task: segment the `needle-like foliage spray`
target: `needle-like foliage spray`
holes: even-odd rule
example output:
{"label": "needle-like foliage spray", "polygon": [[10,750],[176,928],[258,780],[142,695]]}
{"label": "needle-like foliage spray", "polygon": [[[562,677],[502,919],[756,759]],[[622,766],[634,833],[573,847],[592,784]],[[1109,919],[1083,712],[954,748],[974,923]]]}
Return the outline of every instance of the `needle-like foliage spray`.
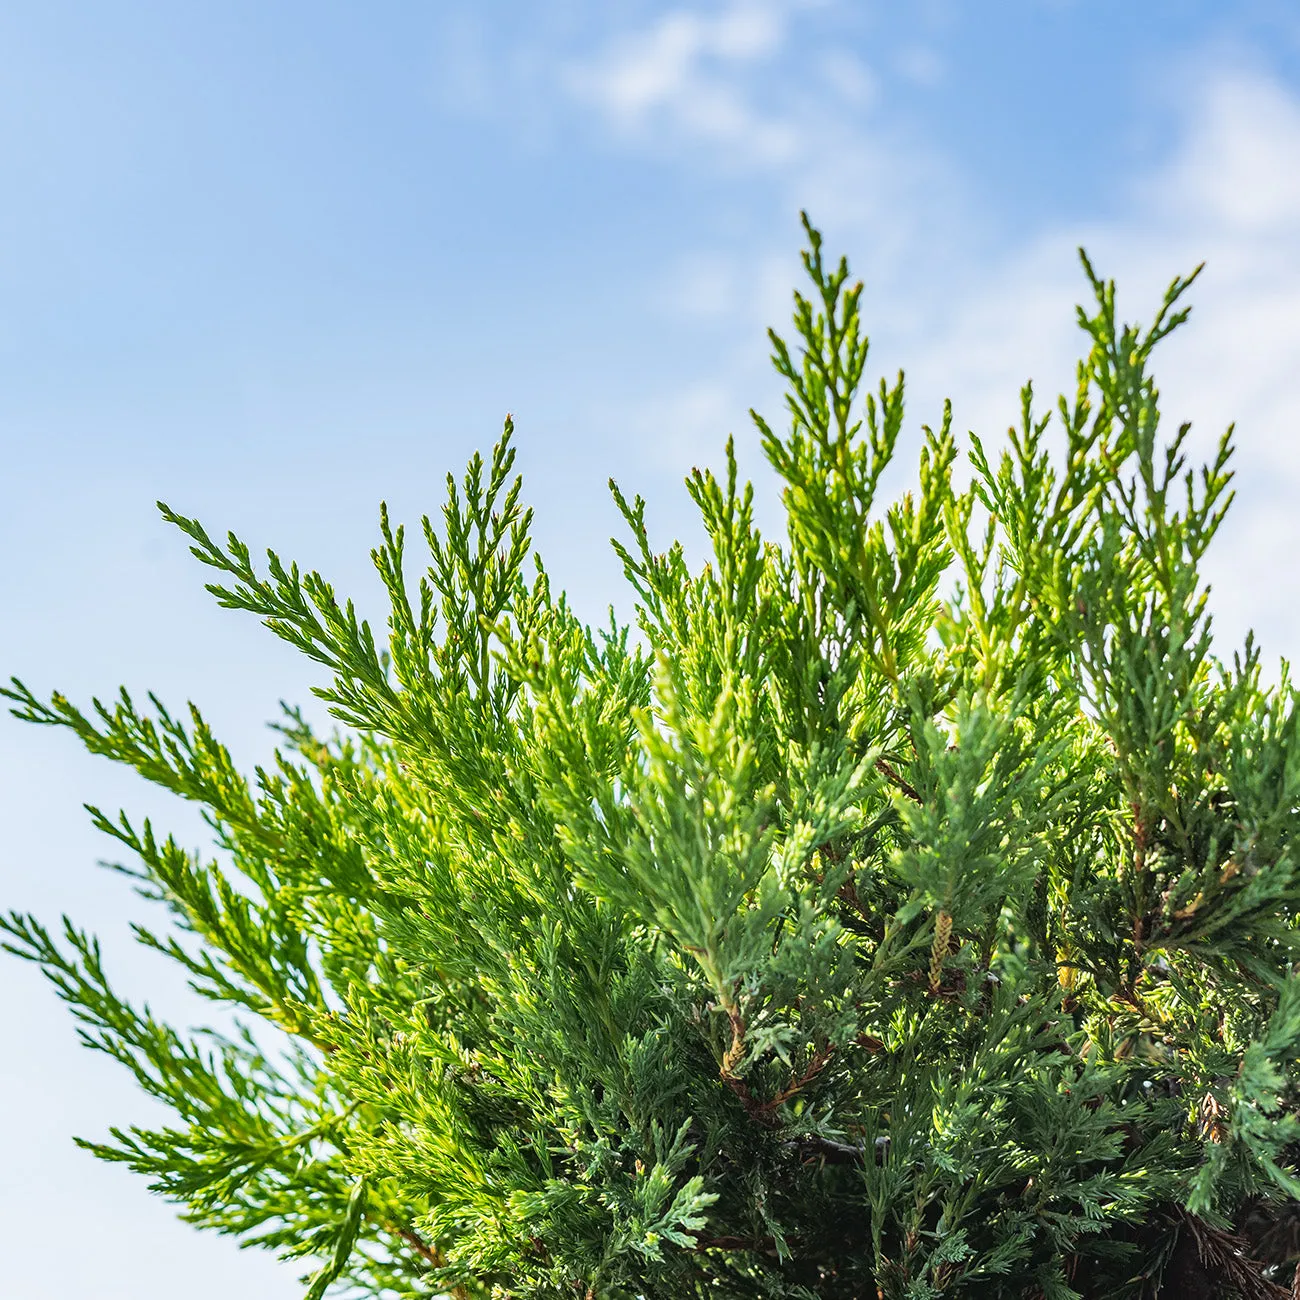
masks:
{"label": "needle-like foliage spray", "polygon": [[322,579],[162,507],[215,577],[211,591],[323,665],[338,733],[322,737],[291,713],[276,764],[245,777],[202,719],[121,698],[85,709],[14,682],[7,694],[18,717],[55,726],[206,810],[219,852],[209,861],[126,815],[93,817],[133,857],[135,882],[164,925],[136,932],[249,1031],[191,1037],[115,994],[93,937],[15,914],[3,923],[9,950],[40,963],[76,1015],[85,1042],[121,1061],[173,1119],[84,1145],[141,1173],[192,1222],[302,1261],[305,1295],[513,1300],[1095,1300],[1291,1294],[1300,1176],[1296,691],[1265,684],[1253,643],[1225,662],[1214,655],[1200,563],[1230,503],[1229,435],[1204,467],[1186,465],[1187,429],[1164,430],[1149,365],[1154,347],[1187,316],[1180,278],[1146,330],[1118,323],[1113,286],[1092,273],[1076,391],[1041,413],[1030,388],[1004,450],[970,437],[961,461],[950,410],[921,434],[919,486],[891,504],[876,499],[904,429],[903,379],[868,392],[860,293],[811,227],[792,344],[773,334],[774,363],[788,385],[789,432],[756,421],[785,497],[786,537],[760,538],[730,442],[723,470],[687,480],[713,550],[701,571],[648,536],[643,500],[612,489],[628,531],[615,545],[637,599],[636,628],[583,626],[532,553],[508,423],[496,448],[449,485],[440,525],[426,519],[420,575],[385,510],[374,560],[392,603],[385,637]]}

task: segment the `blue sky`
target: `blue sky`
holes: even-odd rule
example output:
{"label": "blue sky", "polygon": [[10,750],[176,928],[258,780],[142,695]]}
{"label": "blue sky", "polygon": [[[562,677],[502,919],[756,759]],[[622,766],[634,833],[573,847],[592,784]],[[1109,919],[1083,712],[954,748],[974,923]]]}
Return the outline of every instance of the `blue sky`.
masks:
{"label": "blue sky", "polygon": [[[305,700],[314,675],[253,622],[214,608],[195,563],[155,517],[154,499],[315,566],[376,610],[368,558],[380,498],[407,520],[440,505],[443,478],[516,413],[522,469],[547,565],[590,617],[623,598],[606,539],[617,526],[605,479],[646,494],[660,536],[695,535],[680,477],[735,433],[770,527],[778,518],[745,412],[752,403],[779,415],[763,329],[786,320],[804,206],[867,280],[866,314],[880,370],[908,369],[913,431],[953,396],[957,426],[993,436],[1012,419],[1025,377],[1052,392],[1071,377],[1080,242],[1118,283],[1129,314],[1147,314],[1170,278],[1206,258],[1192,322],[1158,365],[1169,409],[1207,441],[1238,419],[1240,499],[1210,569],[1225,652],[1253,625],[1269,653],[1295,655],[1300,636],[1294,558],[1300,535],[1300,17],[1293,3],[931,2],[534,3],[39,3],[0,6],[0,670],[80,699],[128,686],[199,704],[245,762],[264,758],[278,699]],[[291,1269],[190,1232],[136,1180],[73,1149],[67,1135],[157,1118],[110,1063],[77,1049],[71,1024],[32,971],[0,964],[8,1020],[0,1092],[6,1127],[0,1194],[5,1293],[31,1300],[168,1296],[297,1295]],[[122,987],[185,1020],[197,1013],[164,969],[128,943],[133,898],[93,861],[107,850],[87,828],[82,800],[149,814],[198,844],[198,820],[52,735],[0,720],[0,902],[98,928]]]}

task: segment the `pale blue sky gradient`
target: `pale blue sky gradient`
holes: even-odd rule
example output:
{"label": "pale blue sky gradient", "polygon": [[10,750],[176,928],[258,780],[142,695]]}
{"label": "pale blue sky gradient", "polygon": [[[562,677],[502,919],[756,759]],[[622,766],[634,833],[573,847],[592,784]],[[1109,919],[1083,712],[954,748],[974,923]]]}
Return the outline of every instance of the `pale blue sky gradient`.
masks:
{"label": "pale blue sky gradient", "polygon": [[[735,434],[770,529],[778,517],[745,412],[752,403],[780,418],[763,327],[786,322],[805,206],[865,278],[874,367],[908,369],[913,432],[954,398],[957,426],[994,437],[1014,416],[1025,377],[1051,392],[1071,378],[1080,242],[1119,283],[1129,314],[1147,314],[1171,277],[1208,258],[1192,322],[1158,366],[1172,416],[1192,418],[1204,442],[1237,418],[1241,499],[1211,567],[1225,653],[1254,625],[1272,656],[1300,648],[1300,512],[1300,16],[1292,0],[873,4],[836,0],[737,0],[733,3],[226,3],[18,2],[0,6],[0,668],[81,701],[119,686],[197,702],[243,762],[264,759],[279,698],[306,702],[315,674],[251,620],[215,608],[185,547],[156,519],[155,499],[321,570],[377,613],[369,556],[380,498],[408,521],[440,506],[444,473],[491,443],[512,410],[540,551],[587,616],[626,602],[606,539],[617,526],[605,479],[647,495],[660,537],[696,536],[680,478]],[[115,1065],[78,1049],[71,1021],[34,972],[6,959],[0,967],[6,1026],[0,1057],[0,1294],[20,1300],[294,1297],[294,1270],[187,1229],[134,1178],[73,1148],[69,1136],[158,1118]],[[198,819],[54,734],[0,718],[0,904],[96,928],[123,989],[188,1022],[200,1014],[170,971],[129,943],[136,899],[94,860],[110,849],[89,831],[82,800],[145,815],[201,844]]]}

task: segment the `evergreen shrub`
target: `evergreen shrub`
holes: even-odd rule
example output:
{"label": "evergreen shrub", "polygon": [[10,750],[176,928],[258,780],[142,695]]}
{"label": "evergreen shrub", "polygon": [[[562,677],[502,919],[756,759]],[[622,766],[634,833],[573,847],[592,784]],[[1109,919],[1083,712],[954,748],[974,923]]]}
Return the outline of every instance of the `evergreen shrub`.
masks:
{"label": "evergreen shrub", "polygon": [[877,503],[905,423],[903,378],[868,392],[860,290],[808,225],[808,296],[795,295],[794,346],[771,334],[791,420],[783,435],[755,416],[787,513],[783,540],[761,538],[730,441],[721,475],[695,470],[687,481],[713,552],[699,571],[647,535],[644,501],[611,488],[627,530],[614,544],[637,600],[635,626],[585,627],[533,555],[510,429],[449,491],[417,578],[385,509],[374,561],[392,604],[382,637],[324,579],[161,507],[213,574],[220,604],[250,612],[329,673],[320,694],[341,728],[321,735],[290,709],[274,764],[244,776],[197,711],[39,697],[16,680],[6,693],[18,718],[71,729],[84,745],[203,807],[216,855],[196,857],[148,823],[91,809],[95,823],[132,856],[126,871],[165,923],[135,930],[239,1027],[219,1033],[178,1031],[112,990],[96,940],[67,920],[58,934],[17,913],[4,922],[9,951],[39,963],[76,1016],[85,1045],[110,1054],[173,1113],[167,1127],[118,1129],[83,1146],[142,1174],[193,1223],[302,1262],[306,1295],[544,1300],[982,1300],[1290,1295],[1297,1256],[1300,1033],[1297,696],[1286,677],[1269,686],[1252,640],[1227,663],[1214,655],[1200,563],[1230,504],[1230,429],[1207,465],[1187,466],[1187,426],[1166,435],[1149,366],[1154,347],[1185,319],[1188,278],[1175,280],[1149,329],[1119,324],[1113,286],[1092,272],[1076,391],[1041,411],[1029,386],[1004,449],[924,428],[916,491]]}

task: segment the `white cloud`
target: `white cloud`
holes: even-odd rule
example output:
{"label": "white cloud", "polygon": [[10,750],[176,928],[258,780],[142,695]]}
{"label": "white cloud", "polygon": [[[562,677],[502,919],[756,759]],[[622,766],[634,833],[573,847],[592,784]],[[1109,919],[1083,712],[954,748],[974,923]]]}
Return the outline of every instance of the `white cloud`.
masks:
{"label": "white cloud", "polygon": [[[976,374],[1000,385],[1014,367],[1036,364],[1048,372],[1072,352],[1078,332],[1051,325],[1051,319],[1072,319],[1071,306],[1087,291],[1074,249],[1086,246],[1100,274],[1117,279],[1129,315],[1147,313],[1171,279],[1205,260],[1206,270],[1191,292],[1194,318],[1165,350],[1174,383],[1166,385],[1175,403],[1195,396],[1214,422],[1226,422],[1237,403],[1289,407],[1300,395],[1300,197],[1300,100],[1261,76],[1232,70],[1210,78],[1172,156],[1132,185],[1130,199],[1112,220],[1051,228],[970,280],[930,333],[929,350],[974,385]],[[1300,473],[1300,445],[1278,440],[1269,451]]]}
{"label": "white cloud", "polygon": [[1297,165],[1297,142],[1300,138],[1300,103],[1276,82],[1243,70],[1219,74],[1196,96],[1193,120],[1184,146],[1176,160],[1148,185],[1150,204],[1172,227],[1184,222],[1239,237],[1249,234],[1289,238],[1300,215],[1300,169]]}
{"label": "white cloud", "polygon": [[742,2],[714,18],[690,11],[675,11],[662,17],[646,31],[625,35],[595,61],[571,69],[573,85],[620,118],[635,119],[687,97],[700,89],[710,61],[720,65],[751,62],[770,53],[780,40],[784,26],[770,7]]}
{"label": "white cloud", "polygon": [[839,49],[831,49],[824,54],[821,63],[821,75],[824,82],[846,105],[860,109],[873,106],[877,101],[879,93],[879,82],[865,63],[850,51]]}
{"label": "white cloud", "polygon": [[644,424],[655,432],[658,453],[673,463],[683,459],[689,463],[701,460],[701,448],[707,449],[707,460],[715,459],[720,430],[725,430],[736,413],[733,408],[733,390],[723,381],[697,381],[650,405],[642,414]]}
{"label": "white cloud", "polygon": [[[561,84],[571,97],[596,112],[628,144],[730,170],[742,168],[765,176],[779,186],[787,212],[807,205],[826,225],[869,223],[881,266],[902,261],[907,248],[920,245],[930,224],[924,193],[935,205],[951,199],[955,175],[922,140],[899,137],[871,113],[880,91],[872,68],[851,51],[830,42],[806,55],[817,77],[791,76],[789,53],[799,31],[800,11],[815,7],[815,0],[737,0],[721,13],[676,9],[641,29],[626,31],[590,56],[567,62]],[[900,54],[914,75],[932,80],[943,71],[929,47]]]}
{"label": "white cloud", "polygon": [[[805,206],[828,233],[828,246],[864,249],[859,268],[879,291],[908,280],[921,260],[938,276],[956,253],[948,211],[970,212],[959,175],[928,143],[889,127],[876,111],[880,89],[873,69],[852,51],[828,42],[799,56],[819,73],[811,78],[788,76],[792,43],[807,36],[796,20],[811,0],[759,3],[749,0],[712,15],[676,9],[567,67],[563,88],[583,106],[593,109],[626,145],[695,165],[749,172],[776,191],[776,208],[791,218]],[[658,307],[692,317],[721,317],[731,310],[751,331],[786,316],[791,276],[795,272],[791,226],[690,255],[683,266],[648,288]],[[769,268],[781,266],[782,291],[776,296],[754,290],[755,267]],[[904,315],[913,309],[905,293],[894,296]]]}
{"label": "white cloud", "polygon": [[787,314],[795,262],[789,251],[742,259],[721,245],[709,249],[689,251],[656,277],[651,293],[653,303],[665,316],[717,322],[740,320],[758,322],[774,321]]}
{"label": "white cloud", "polygon": [[743,85],[743,71],[779,50],[786,28],[786,17],[775,5],[741,0],[720,13],[712,16],[682,9],[666,14],[644,30],[624,34],[599,54],[569,64],[563,81],[572,95],[605,113],[619,131],[645,139],[698,140],[723,145],[745,160],[769,164],[792,157],[799,139],[789,124],[762,114],[754,106]]}
{"label": "white cloud", "polygon": [[1229,422],[1237,421],[1238,502],[1206,564],[1220,625],[1229,645],[1239,641],[1249,625],[1261,632],[1267,652],[1295,653],[1300,639],[1296,556],[1300,550],[1300,286],[1300,100],[1274,81],[1240,68],[1205,73],[1200,94],[1174,154],[1135,185],[1125,211],[1110,221],[1051,230],[968,284],[938,319],[914,335],[911,367],[921,392],[934,397],[941,387],[955,398],[958,426],[993,433],[1012,421],[1018,386],[1031,375],[1041,396],[1049,399],[1071,380],[1071,365],[1085,341],[1070,325],[1073,305],[1088,293],[1072,249],[1083,243],[1100,273],[1117,281],[1126,319],[1148,319],[1168,281],[1204,260],[1207,268],[1190,293],[1192,320],[1157,353],[1154,365],[1169,426],[1191,419],[1197,452],[1208,452]]}
{"label": "white cloud", "polygon": [[896,67],[905,80],[923,88],[933,88],[941,82],[946,72],[946,65],[940,54],[934,48],[924,45],[914,45],[906,47],[900,51],[895,60]]}

